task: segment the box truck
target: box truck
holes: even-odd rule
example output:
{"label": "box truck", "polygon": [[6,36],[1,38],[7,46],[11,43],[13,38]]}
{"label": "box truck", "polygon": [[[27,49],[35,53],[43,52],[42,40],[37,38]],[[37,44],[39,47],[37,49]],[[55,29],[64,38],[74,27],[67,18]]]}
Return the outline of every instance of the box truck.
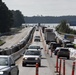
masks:
{"label": "box truck", "polygon": [[46,27],[44,31],[44,35],[46,42],[46,44],[48,44],[52,41],[55,41],[55,32],[54,34],[53,29],[47,28]]}

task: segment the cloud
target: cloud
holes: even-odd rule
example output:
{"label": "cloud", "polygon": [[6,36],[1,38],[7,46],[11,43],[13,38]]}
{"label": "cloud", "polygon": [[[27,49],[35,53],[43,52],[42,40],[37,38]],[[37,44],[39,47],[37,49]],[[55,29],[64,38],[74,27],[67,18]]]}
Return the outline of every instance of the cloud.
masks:
{"label": "cloud", "polygon": [[17,10],[17,9],[22,11],[23,14],[27,16],[28,15],[38,15],[36,14],[43,15],[71,15],[76,13],[76,9],[75,11],[76,7],[76,1],[74,0],[2,0],[5,2],[9,9],[13,9]]}

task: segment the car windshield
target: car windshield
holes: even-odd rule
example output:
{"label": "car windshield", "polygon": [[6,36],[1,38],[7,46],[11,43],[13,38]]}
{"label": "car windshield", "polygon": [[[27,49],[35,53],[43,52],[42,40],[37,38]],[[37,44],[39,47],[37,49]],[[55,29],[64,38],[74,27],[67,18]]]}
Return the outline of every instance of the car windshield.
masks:
{"label": "car windshield", "polygon": [[2,57],[0,57],[0,66],[4,66],[8,65],[8,58],[4,57],[6,58]]}
{"label": "car windshield", "polygon": [[26,54],[24,55],[40,55],[40,51],[28,51],[24,53]]}
{"label": "car windshield", "polygon": [[35,38],[40,38],[40,36],[35,36]]}
{"label": "car windshield", "polygon": [[34,41],[41,41],[39,40],[41,39],[38,38],[34,39]]}
{"label": "car windshield", "polygon": [[60,51],[66,52],[70,50],[67,49],[61,49]]}
{"label": "car windshield", "polygon": [[40,46],[30,46],[29,49],[40,49]]}
{"label": "car windshield", "polygon": [[66,45],[66,47],[69,47],[74,48],[74,45]]}

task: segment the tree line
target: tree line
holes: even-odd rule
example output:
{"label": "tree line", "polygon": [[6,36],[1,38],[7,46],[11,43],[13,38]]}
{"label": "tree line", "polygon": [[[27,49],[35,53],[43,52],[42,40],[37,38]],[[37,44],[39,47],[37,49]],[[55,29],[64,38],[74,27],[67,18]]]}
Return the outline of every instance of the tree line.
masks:
{"label": "tree line", "polygon": [[3,33],[10,32],[12,27],[19,27],[23,24],[21,23],[25,23],[23,13],[22,15],[21,11],[17,10],[9,10],[5,3],[3,2],[1,1],[3,0],[0,0],[0,33]]}
{"label": "tree line", "polygon": [[66,20],[62,20],[60,24],[57,26],[56,27],[56,31],[58,31],[60,33],[65,33],[72,34],[76,34],[76,30],[71,29],[68,24]]}

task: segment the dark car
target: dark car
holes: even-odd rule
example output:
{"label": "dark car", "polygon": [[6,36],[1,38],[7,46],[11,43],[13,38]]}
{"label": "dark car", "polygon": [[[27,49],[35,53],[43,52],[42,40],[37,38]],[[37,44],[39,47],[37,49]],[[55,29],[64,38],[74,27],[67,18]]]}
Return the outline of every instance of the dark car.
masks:
{"label": "dark car", "polygon": [[74,44],[69,43],[65,45],[67,46],[65,47],[71,48],[75,48]]}
{"label": "dark car", "polygon": [[0,55],[0,75],[19,75],[19,70],[17,65],[16,65],[14,60],[12,56]]}
{"label": "dark car", "polygon": [[58,58],[62,57],[66,57],[68,60],[70,57],[70,52],[68,48],[63,48],[59,49],[59,51],[57,53]]}
{"label": "dark car", "polygon": [[50,47],[52,52],[55,51],[56,47],[61,47],[61,44],[56,43],[54,42],[55,43],[51,43]]}
{"label": "dark car", "polygon": [[54,55],[57,55],[57,53],[59,50],[60,49],[63,47],[57,47],[54,52]]}

